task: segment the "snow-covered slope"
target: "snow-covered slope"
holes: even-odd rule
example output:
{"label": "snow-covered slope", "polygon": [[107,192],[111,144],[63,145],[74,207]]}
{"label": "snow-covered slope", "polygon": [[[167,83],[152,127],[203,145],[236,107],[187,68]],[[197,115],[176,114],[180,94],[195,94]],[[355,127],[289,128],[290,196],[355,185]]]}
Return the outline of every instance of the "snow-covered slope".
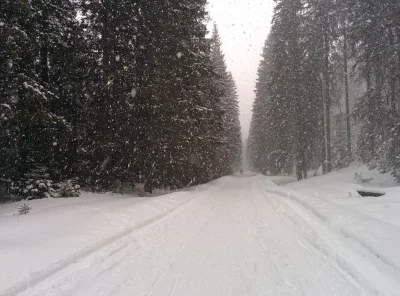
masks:
{"label": "snow-covered slope", "polygon": [[[348,168],[325,175],[287,184],[283,188],[279,188],[279,192],[299,204],[308,209],[326,223],[330,227],[344,236],[353,239],[390,268],[394,268],[396,271],[400,270],[400,187],[389,174],[381,174],[377,171],[369,170],[364,166],[354,165]],[[368,191],[385,193],[385,195],[377,197],[367,196],[361,197],[357,191]],[[369,183],[361,184],[354,178],[356,173],[361,175],[366,179],[370,179]]]}
{"label": "snow-covered slope", "polygon": [[[319,197],[329,199],[340,199],[350,197],[358,197],[357,189],[376,189],[400,186],[400,184],[397,184],[393,178],[389,173],[381,174],[375,170],[370,170],[364,165],[353,165],[347,168],[332,172],[328,174],[311,178],[297,182],[290,183],[285,187],[300,190],[304,193],[310,193]],[[359,182],[356,176],[356,174],[363,177],[361,178],[365,180],[365,183]]]}
{"label": "snow-covered slope", "polygon": [[[327,200],[331,202],[345,207],[353,212],[361,213],[370,216],[383,222],[391,224],[400,228],[400,184],[397,183],[390,174],[381,174],[375,170],[369,170],[365,165],[353,165],[353,166],[321,176],[319,176],[288,184],[285,187],[304,194],[308,196],[312,196]],[[362,197],[358,194],[357,190],[386,193],[384,196],[376,197]],[[363,178],[370,181],[367,183],[361,183],[354,178],[356,174],[363,176]]]}
{"label": "snow-covered slope", "polygon": [[134,229],[138,228],[162,217],[196,196],[195,192],[181,192],[168,195],[168,197],[140,198],[130,196],[84,193],[79,198],[34,200],[29,202],[32,208],[29,214],[17,216],[17,208],[24,202],[0,205],[0,265],[7,267],[5,272],[0,272],[0,296],[7,291],[6,295],[12,295],[44,279],[67,266],[128,234]]}
{"label": "snow-covered slope", "polygon": [[[16,210],[9,204],[0,212],[0,263],[7,272],[0,273],[0,295],[239,295],[305,295],[309,296],[360,295],[400,295],[400,274],[396,252],[390,252],[400,241],[397,227],[354,211],[350,208],[299,190],[276,186],[269,177],[248,173],[242,176],[232,176],[223,178],[189,192],[174,193],[156,198],[140,198],[87,194],[80,198],[68,200],[46,200],[32,202],[33,212],[18,217],[12,215]],[[385,246],[381,243],[385,237],[388,242]],[[365,232],[368,236],[356,236]]]}

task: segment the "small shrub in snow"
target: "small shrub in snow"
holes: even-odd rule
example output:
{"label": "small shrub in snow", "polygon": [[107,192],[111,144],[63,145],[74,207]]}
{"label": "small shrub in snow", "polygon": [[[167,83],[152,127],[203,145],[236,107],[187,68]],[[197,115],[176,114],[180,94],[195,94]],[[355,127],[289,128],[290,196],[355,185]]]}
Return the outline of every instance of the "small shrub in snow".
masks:
{"label": "small shrub in snow", "polygon": [[363,173],[355,173],[354,179],[357,183],[362,184],[370,183],[373,179],[374,178],[364,178],[362,174]]}
{"label": "small shrub in snow", "polygon": [[23,215],[29,213],[30,210],[32,209],[30,205],[24,203],[24,204],[19,207],[18,208],[18,213],[19,215]]}
{"label": "small shrub in snow", "polygon": [[122,194],[123,194],[123,186],[122,182],[118,179],[114,182],[113,183],[111,188],[113,193]]}
{"label": "small shrub in snow", "polygon": [[22,196],[27,199],[39,199],[52,197],[55,191],[52,180],[40,179],[37,180],[33,179],[25,179],[15,183],[11,185],[10,191],[15,194]]}
{"label": "small shrub in snow", "polygon": [[76,182],[75,180],[69,180],[62,182],[58,183],[55,187],[56,187],[57,197],[76,197],[80,196],[80,187]]}
{"label": "small shrub in snow", "polygon": [[15,182],[10,182],[9,191],[13,194],[20,196],[27,199],[39,199],[57,197],[78,197],[80,194],[80,187],[75,180],[72,179],[57,183],[56,183],[49,179],[49,175],[47,172],[47,168],[43,167],[38,167],[29,173],[25,175],[23,179]]}
{"label": "small shrub in snow", "polygon": [[27,199],[39,199],[52,197],[55,193],[53,181],[49,179],[49,175],[46,167],[40,167],[40,166],[28,173],[21,179],[10,184],[10,192],[19,196],[21,196]]}

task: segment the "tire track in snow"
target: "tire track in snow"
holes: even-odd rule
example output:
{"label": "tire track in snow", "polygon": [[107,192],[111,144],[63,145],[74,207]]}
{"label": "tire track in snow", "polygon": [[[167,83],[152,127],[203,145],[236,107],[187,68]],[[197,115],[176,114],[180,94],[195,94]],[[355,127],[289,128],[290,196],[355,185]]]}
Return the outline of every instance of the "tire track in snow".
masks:
{"label": "tire track in snow", "polygon": [[[274,198],[276,196],[263,189],[261,185],[262,181],[261,180],[254,182],[251,187],[252,197],[257,198],[253,202],[254,206],[258,206],[258,208],[263,208],[269,213],[275,216],[283,222],[282,226],[288,229],[291,229],[296,238],[293,243],[300,248],[304,249],[315,258],[320,258],[322,262],[329,262],[332,267],[338,272],[338,275],[347,281],[358,291],[358,295],[364,295],[370,293],[370,291],[366,292],[365,285],[360,284],[349,270],[340,265],[329,253],[312,242],[306,235],[312,235],[314,239],[321,239],[315,231],[313,227],[300,217],[299,218],[297,213],[287,206],[280,198]],[[260,239],[258,242],[263,249],[270,254],[272,262],[282,275],[287,273],[286,267],[292,268],[291,261],[287,261],[287,257],[280,254],[280,245],[284,241],[278,241],[272,246],[267,247]],[[294,295],[308,295],[306,287],[295,285],[283,276],[284,282]],[[279,238],[279,234],[276,229],[272,229],[273,236]],[[306,247],[303,240],[309,243],[309,247]],[[303,289],[296,291],[296,286]],[[286,227],[285,224],[290,225],[290,227]],[[297,219],[293,219],[294,214]]]}
{"label": "tire track in snow", "polygon": [[[288,220],[301,220],[311,229],[314,236],[313,240],[306,239],[316,252],[325,258],[329,258],[339,271],[346,276],[355,284],[364,288],[369,287],[373,289],[377,295],[382,295],[399,296],[398,291],[400,291],[400,283],[395,279],[373,263],[372,261],[365,258],[365,253],[371,253],[360,244],[354,244],[356,241],[332,230],[318,214],[317,215],[295,199],[288,198],[286,194],[282,193],[275,189],[268,190],[262,189],[260,180],[258,186],[266,199],[276,206],[282,214],[285,214]],[[354,246],[361,248],[360,252],[355,251],[353,247]],[[349,247],[350,239],[353,246]],[[304,247],[304,244],[298,244]],[[322,241],[323,247],[320,246]]]}
{"label": "tire track in snow", "polygon": [[[342,236],[355,241],[375,257],[375,262],[379,260],[379,264],[385,265],[390,269],[394,269],[394,274],[395,272],[400,280],[400,262],[397,256],[391,258],[391,256],[387,257],[385,251],[385,247],[383,250],[375,247],[373,243],[371,244],[365,240],[362,236],[358,236],[357,232],[339,225],[344,223],[339,221],[347,218],[351,218],[350,221],[357,224],[358,219],[353,219],[351,216],[350,210],[346,209],[347,214],[339,213],[339,220],[335,222],[338,226],[334,230]],[[290,191],[277,190],[275,189],[266,189],[270,193],[277,194],[288,203],[295,204],[300,207],[305,209],[309,213],[318,218],[325,224],[330,224],[331,220],[330,215],[327,215],[311,202],[310,203],[299,196]],[[374,228],[377,223],[389,227],[390,231],[392,237],[397,237],[400,235],[399,228],[389,223],[380,220],[358,211],[356,214],[363,222],[364,218],[370,219],[372,223],[365,224],[365,227],[370,226]],[[337,210],[341,212],[344,206],[320,199],[325,204],[330,206],[333,210]],[[331,230],[334,227],[330,226]]]}
{"label": "tire track in snow", "polygon": [[172,296],[176,288],[177,283],[179,280],[182,274],[179,274],[175,279],[172,286],[170,291],[168,295],[168,296]]}
{"label": "tire track in snow", "polygon": [[193,233],[184,240],[179,248],[171,257],[166,267],[158,277],[150,289],[145,295],[150,296],[157,285],[170,268],[174,260],[182,251],[189,241],[199,233],[201,229],[207,222],[213,214],[215,210],[215,207],[213,207],[209,215],[201,222],[199,226],[195,231],[194,233]]}
{"label": "tire track in snow", "polygon": [[[60,271],[45,281],[25,291],[24,295],[34,296],[75,295],[174,295],[293,295],[301,296],[314,295],[374,295],[368,290],[366,294],[361,291],[333,265],[334,259],[328,249],[327,257],[314,254],[321,251],[321,245],[315,249],[305,241],[299,241],[298,238],[310,238],[309,234],[315,232],[317,247],[321,240],[317,232],[293,210],[274,195],[265,196],[260,187],[259,178],[235,178],[228,177],[216,182],[217,186],[211,190],[199,194],[203,197],[193,204],[182,207],[173,214],[164,213],[166,217],[127,235],[101,250]],[[312,234],[311,242],[315,241]]]}
{"label": "tire track in snow", "polygon": [[[263,228],[267,231],[267,234],[264,233],[264,237],[268,238],[268,242],[274,242],[269,246],[263,241],[263,237],[258,235],[256,238],[257,243],[269,258],[272,264],[277,271],[279,271],[279,275],[281,276],[281,282],[284,283],[283,287],[288,295],[306,295],[305,290],[298,290],[295,284],[294,285],[286,275],[288,267],[293,267],[292,265],[286,262],[285,257],[281,255],[280,249],[283,242],[277,232],[276,228],[269,224],[270,223],[265,223]],[[259,198],[260,192],[258,187],[254,189],[254,181],[250,189],[251,195],[251,202],[260,220],[263,221],[264,219],[260,213],[260,209],[266,210],[268,214],[275,215],[279,220],[280,216],[277,215],[277,212],[272,209],[269,204],[264,203],[264,199],[260,200]],[[257,198],[258,200],[254,199]]]}

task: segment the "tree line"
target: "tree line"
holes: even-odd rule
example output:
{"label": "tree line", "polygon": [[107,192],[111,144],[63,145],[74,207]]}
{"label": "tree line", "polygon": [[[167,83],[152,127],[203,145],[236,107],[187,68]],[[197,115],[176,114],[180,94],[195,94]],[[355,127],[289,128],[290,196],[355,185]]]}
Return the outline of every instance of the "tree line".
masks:
{"label": "tree line", "polygon": [[381,1],[363,0],[277,0],[270,34],[266,40],[259,69],[248,147],[248,157],[254,169],[261,172],[275,174],[296,171],[298,179],[307,178],[308,172],[322,167],[324,172],[343,167],[356,160],[385,172],[391,172],[400,182],[400,2],[385,0]]}
{"label": "tree line", "polygon": [[208,38],[206,0],[137,1],[123,0],[4,0],[0,5],[0,77],[0,187],[7,192],[17,184],[23,184],[39,171],[53,182],[76,178],[79,183],[90,188],[108,190],[117,182],[145,183],[145,189],[150,192],[157,187],[179,188],[206,182],[235,171],[240,163],[241,145],[236,88],[235,83],[226,68],[217,29],[212,37]]}

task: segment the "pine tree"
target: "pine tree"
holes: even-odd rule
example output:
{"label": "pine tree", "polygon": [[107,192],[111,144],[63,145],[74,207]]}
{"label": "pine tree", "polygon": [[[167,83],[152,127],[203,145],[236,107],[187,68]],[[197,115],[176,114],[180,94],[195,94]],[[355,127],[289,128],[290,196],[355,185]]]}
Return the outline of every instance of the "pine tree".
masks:
{"label": "pine tree", "polygon": [[356,62],[355,72],[361,80],[365,82],[366,90],[364,94],[359,100],[356,115],[363,124],[359,138],[357,151],[362,161],[368,164],[373,168],[377,167],[384,171],[393,171],[394,175],[398,177],[399,133],[399,114],[398,110],[399,100],[399,82],[400,60],[399,50],[400,24],[398,16],[400,9],[400,4],[392,1],[385,1],[378,3],[371,1],[347,1],[345,7],[348,12],[348,37],[351,50],[351,56]]}
{"label": "pine tree", "polygon": [[274,49],[276,45],[276,35],[274,29],[269,36],[264,46],[262,58],[258,72],[258,77],[256,85],[256,98],[253,105],[253,114],[249,139],[249,146],[248,151],[252,167],[258,171],[264,173],[278,174],[283,171],[289,171],[292,164],[290,138],[290,123],[288,111],[283,105],[285,102],[280,100],[276,92],[285,88],[278,88],[275,82],[284,82],[284,80],[277,79],[274,83],[272,79],[276,69],[274,65],[275,60]]}
{"label": "pine tree", "polygon": [[222,125],[223,131],[223,139],[224,144],[220,147],[221,151],[220,165],[223,169],[223,174],[231,174],[238,169],[241,157],[241,137],[239,117],[238,96],[235,82],[231,73],[228,72],[221,46],[221,42],[216,23],[214,25],[211,48],[211,57],[215,71],[218,75],[217,86],[224,95],[221,101],[221,108],[224,112]]}
{"label": "pine tree", "polygon": [[1,144],[0,149],[1,165],[0,169],[1,177],[15,182],[21,179],[26,174],[42,166],[48,168],[52,178],[58,178],[61,158],[59,154],[67,148],[70,125],[61,117],[54,112],[53,106],[60,98],[48,83],[43,82],[36,69],[37,54],[36,50],[39,46],[37,35],[35,28],[36,7],[29,1],[7,1],[1,11],[0,22],[0,35],[5,37],[6,42],[2,46],[1,62],[2,73],[0,90],[2,99],[0,112],[1,116],[0,122],[2,127],[0,133]]}
{"label": "pine tree", "polygon": [[38,40],[36,55],[39,62],[36,68],[37,73],[42,83],[48,84],[51,89],[59,98],[51,107],[56,114],[65,118],[70,125],[72,130],[68,135],[68,145],[58,153],[58,169],[64,178],[74,176],[74,172],[81,164],[78,158],[78,144],[82,136],[80,132],[83,128],[84,117],[82,107],[86,102],[84,89],[89,75],[88,70],[90,63],[89,50],[86,43],[83,28],[77,19],[78,10],[77,1],[67,0],[53,0],[49,1],[35,0],[31,3],[34,14],[31,27],[32,34]]}
{"label": "pine tree", "polygon": [[249,153],[253,159],[251,162],[260,172],[276,174],[283,172],[290,172],[292,164],[296,164],[296,173],[299,179],[306,178],[309,170],[319,166],[323,139],[321,131],[322,123],[321,85],[319,78],[319,67],[316,48],[312,44],[317,41],[308,37],[308,33],[304,26],[306,19],[301,2],[296,0],[284,0],[278,2],[275,11],[275,15],[270,34],[264,49],[263,56],[258,73],[259,77],[256,86],[256,99],[254,103],[252,124],[249,141]]}
{"label": "pine tree", "polygon": [[230,166],[228,173],[232,173],[238,170],[241,163],[242,151],[242,141],[240,124],[239,115],[239,110],[237,88],[236,84],[231,73],[229,73],[227,82],[228,90],[228,103],[225,112],[226,117],[224,122],[225,124],[224,131],[226,134],[227,141],[228,159],[228,163]]}
{"label": "pine tree", "polygon": [[87,116],[92,123],[88,128],[87,139],[84,144],[85,156],[88,160],[87,168],[91,174],[87,178],[92,185],[96,184],[103,188],[109,188],[116,179],[124,179],[131,174],[131,167],[133,167],[133,152],[135,148],[132,135],[133,129],[133,100],[132,89],[134,89],[135,73],[135,47],[134,42],[137,32],[135,16],[138,9],[137,4],[130,1],[121,1],[117,3],[108,0],[100,3],[96,1],[85,1],[82,6],[84,16],[83,21],[88,31],[88,42],[96,56],[97,64],[92,63],[92,80],[87,89],[90,100],[87,107]]}
{"label": "pine tree", "polygon": [[[264,55],[260,66],[250,134],[248,151],[252,164],[260,171],[271,170],[278,161],[271,156],[281,151],[277,145],[282,140],[272,141],[273,137],[285,135],[292,150],[286,151],[287,155],[294,155],[299,178],[304,177],[308,169],[318,166],[319,160],[324,159],[324,170],[329,171],[334,167],[343,167],[352,160],[352,138],[358,138],[357,156],[372,168],[378,168],[383,171],[392,171],[395,177],[399,177],[399,104],[398,95],[400,88],[399,74],[400,64],[399,43],[400,37],[399,4],[389,0],[377,3],[376,1],[313,1],[282,0],[277,2],[271,34],[268,43],[268,55]],[[360,134],[352,133],[350,115],[357,119],[356,125],[361,125]],[[359,98],[353,90],[355,86],[353,77],[357,77],[361,85],[355,87],[365,90]],[[289,125],[279,129],[284,122],[283,118],[290,122],[296,122],[296,127]],[[279,119],[274,118],[274,114],[279,114]],[[283,167],[278,165],[277,172]],[[279,113],[286,109],[288,113]],[[356,104],[355,110],[350,109]],[[350,76],[349,68],[353,70]]]}
{"label": "pine tree", "polygon": [[167,2],[159,0],[153,3],[142,0],[137,1],[57,0],[20,0],[3,2],[0,12],[0,35],[6,42],[0,46],[0,95],[0,140],[1,180],[19,182],[39,170],[52,180],[61,180],[77,176],[84,185],[108,189],[115,183],[132,182],[146,182],[146,191],[160,186],[181,187],[206,182],[238,168],[241,147],[236,87],[232,77],[226,70],[222,78],[213,62],[212,41],[206,37],[206,0],[171,1]]}
{"label": "pine tree", "polygon": [[[220,128],[214,125],[219,123],[220,110],[216,106],[220,99],[220,95],[213,84],[214,75],[209,56],[209,42],[205,37],[207,32],[204,22],[206,16],[205,1],[194,1],[184,4],[178,1],[160,2],[156,6],[143,4],[139,16],[139,34],[136,41],[137,55],[137,74],[136,78],[137,94],[135,101],[136,127],[136,136],[135,140],[138,144],[139,163],[138,168],[142,179],[146,181],[146,190],[151,192],[154,187],[163,186],[181,187],[207,181],[217,174],[211,166],[217,158],[213,150],[217,150],[217,141]],[[211,134],[214,128],[215,135]]]}

